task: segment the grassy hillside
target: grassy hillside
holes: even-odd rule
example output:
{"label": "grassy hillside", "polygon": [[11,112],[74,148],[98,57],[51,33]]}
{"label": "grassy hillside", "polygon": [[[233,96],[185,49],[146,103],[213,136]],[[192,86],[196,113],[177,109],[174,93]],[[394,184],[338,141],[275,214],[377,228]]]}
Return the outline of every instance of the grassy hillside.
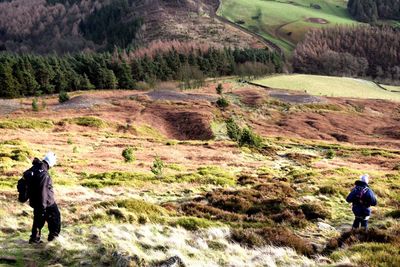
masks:
{"label": "grassy hillside", "polygon": [[[296,74],[294,75],[278,75],[269,77],[255,81],[255,83],[274,88],[302,91],[312,95],[317,95],[339,97],[381,99],[400,101],[400,93],[386,91],[374,83],[366,80],[352,78],[311,75]],[[400,88],[395,86],[384,86],[393,91],[399,91]]]}
{"label": "grassy hillside", "polygon": [[[32,99],[0,100],[0,258],[0,266],[130,266],[165,266],[166,261],[187,266],[332,266],[400,266],[399,254],[400,152],[398,104],[386,101],[336,99],[310,100],[258,88],[228,81],[223,84],[224,96],[231,105],[220,109],[215,102],[220,96],[215,93],[216,83],[194,91],[137,91],[127,90],[73,93],[69,101],[59,105],[56,95],[39,100],[45,102],[38,112],[32,112]],[[58,155],[58,164],[51,170],[57,202],[62,214],[62,234],[56,241],[33,246],[28,244],[33,211],[28,205],[17,202],[16,183],[23,171],[30,167],[33,156],[42,157],[47,150],[52,150]],[[358,176],[366,172],[371,175],[371,186],[378,196],[379,205],[373,209],[369,233],[349,232],[353,217],[350,207],[345,198]],[[157,157],[162,160],[161,172],[154,172]],[[130,148],[129,162],[122,155],[126,148]]]}
{"label": "grassy hillside", "polygon": [[269,1],[255,0],[250,1],[242,0],[222,0],[222,4],[217,13],[240,25],[260,34],[274,42],[281,47],[287,52],[292,50],[295,46],[297,42],[301,40],[308,29],[315,27],[333,26],[337,24],[344,24],[349,25],[357,23],[349,17],[346,8],[346,1],[340,0],[309,0],[277,1],[273,0]]}

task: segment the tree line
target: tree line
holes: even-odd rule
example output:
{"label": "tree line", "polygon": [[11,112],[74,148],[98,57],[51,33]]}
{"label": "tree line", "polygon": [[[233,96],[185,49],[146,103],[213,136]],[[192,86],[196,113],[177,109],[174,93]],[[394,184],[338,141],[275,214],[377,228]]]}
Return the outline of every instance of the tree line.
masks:
{"label": "tree line", "polygon": [[356,19],[363,22],[374,22],[379,19],[385,19],[400,20],[400,0],[348,0],[348,10],[351,15]]}
{"label": "tree line", "polygon": [[293,59],[293,67],[295,72],[327,75],[331,75],[363,77],[371,77],[380,81],[395,83],[399,83],[400,75],[400,30],[386,26],[382,27],[372,26],[355,26],[351,27],[337,27],[312,30],[308,33],[303,41],[299,43],[294,52]]}
{"label": "tree line", "polygon": [[[22,55],[4,52],[0,54],[0,98],[12,98],[22,96],[31,96],[45,94],[51,94],[66,91],[93,89],[135,89],[135,83],[140,81],[151,82],[155,81],[203,79],[205,77],[215,77],[240,73],[244,75],[259,75],[278,72],[282,70],[283,62],[279,55],[264,49],[250,49],[210,48],[204,52],[193,48],[189,53],[181,53],[172,47],[169,51],[157,54],[153,57],[146,56],[135,58],[125,58],[126,50],[118,50],[113,53],[82,53],[61,56],[53,55],[44,56],[29,54]],[[265,73],[260,73],[260,69]]]}

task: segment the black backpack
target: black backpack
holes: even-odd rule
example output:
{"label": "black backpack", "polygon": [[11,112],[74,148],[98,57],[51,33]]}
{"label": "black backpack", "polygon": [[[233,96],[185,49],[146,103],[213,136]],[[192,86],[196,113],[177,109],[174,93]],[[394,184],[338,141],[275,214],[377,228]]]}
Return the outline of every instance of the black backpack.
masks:
{"label": "black backpack", "polygon": [[26,180],[23,176],[22,178],[18,180],[17,187],[18,193],[19,193],[18,197],[18,201],[22,203],[26,202],[29,198],[28,191],[28,185]]}
{"label": "black backpack", "polygon": [[369,189],[368,187],[364,187],[356,186],[355,191],[356,189],[356,193],[354,201],[355,203],[360,204],[365,206],[369,206],[369,199],[365,199],[365,195],[368,191]]}
{"label": "black backpack", "polygon": [[41,162],[40,161],[39,159],[35,158],[32,163],[33,165],[32,167],[23,173],[23,177],[19,180],[18,179],[17,188],[19,194],[18,197],[19,202],[23,203],[27,201],[29,198],[29,192],[28,180],[33,178],[32,177],[36,175],[39,169],[38,170],[37,164]]}

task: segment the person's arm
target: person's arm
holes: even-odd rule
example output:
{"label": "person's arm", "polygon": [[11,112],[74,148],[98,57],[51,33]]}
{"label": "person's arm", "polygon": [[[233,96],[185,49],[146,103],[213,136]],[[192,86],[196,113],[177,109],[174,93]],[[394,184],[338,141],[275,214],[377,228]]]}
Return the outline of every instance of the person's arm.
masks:
{"label": "person's arm", "polygon": [[346,200],[348,203],[352,203],[354,199],[355,195],[355,190],[353,189],[349,194],[346,199]]}
{"label": "person's arm", "polygon": [[369,190],[370,204],[372,206],[376,206],[377,204],[377,199],[373,191],[371,189]]}

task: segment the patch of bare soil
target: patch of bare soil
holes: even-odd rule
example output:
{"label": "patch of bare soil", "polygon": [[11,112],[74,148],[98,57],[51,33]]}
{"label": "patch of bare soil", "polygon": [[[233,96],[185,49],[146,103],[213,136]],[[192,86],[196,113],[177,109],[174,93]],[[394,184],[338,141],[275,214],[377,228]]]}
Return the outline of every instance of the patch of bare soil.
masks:
{"label": "patch of bare soil", "polygon": [[265,90],[260,89],[248,88],[238,90],[234,91],[234,94],[240,97],[241,101],[245,104],[249,106],[258,106],[263,104],[267,98],[268,95]]}
{"label": "patch of bare soil", "polygon": [[176,105],[160,104],[152,103],[143,112],[142,118],[153,127],[158,129],[165,133],[166,136],[180,140],[208,140],[213,138],[213,133],[210,126],[213,116],[211,112],[213,108],[209,105],[182,105],[184,106]]}
{"label": "patch of bare soil", "polygon": [[328,20],[321,18],[309,18],[304,21],[318,24],[328,24],[329,22]]}

